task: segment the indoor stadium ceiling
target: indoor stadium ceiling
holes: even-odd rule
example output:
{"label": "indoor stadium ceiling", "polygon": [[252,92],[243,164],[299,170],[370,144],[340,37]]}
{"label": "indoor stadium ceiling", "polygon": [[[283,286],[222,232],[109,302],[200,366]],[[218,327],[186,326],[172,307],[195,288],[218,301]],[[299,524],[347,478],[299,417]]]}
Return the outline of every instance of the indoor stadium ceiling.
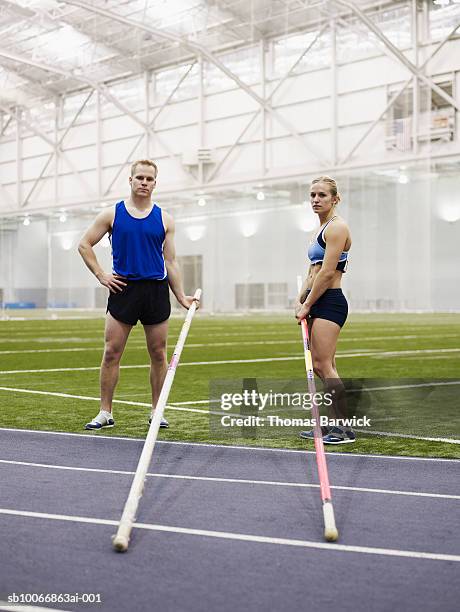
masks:
{"label": "indoor stadium ceiling", "polygon": [[182,62],[201,55],[209,62],[221,51],[238,48],[260,40],[280,37],[326,23],[331,15],[340,14],[342,21],[352,15],[352,5],[374,16],[400,3],[396,2],[292,0],[92,0],[0,0],[0,105],[10,107],[16,105],[31,106],[60,94],[90,86],[94,88],[118,79]]}

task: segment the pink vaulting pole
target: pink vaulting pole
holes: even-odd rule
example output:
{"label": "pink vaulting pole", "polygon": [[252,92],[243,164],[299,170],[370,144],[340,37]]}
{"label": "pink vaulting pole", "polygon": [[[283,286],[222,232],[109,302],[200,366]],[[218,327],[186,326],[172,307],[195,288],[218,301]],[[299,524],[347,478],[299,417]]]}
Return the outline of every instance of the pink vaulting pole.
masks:
{"label": "pink vaulting pole", "polygon": [[[327,465],[319,417],[319,411],[318,406],[315,401],[316,388],[315,384],[312,357],[310,346],[307,320],[303,319],[301,324],[307,380],[308,390],[312,398],[312,415],[315,421],[314,430],[314,440],[316,455],[318,475],[319,478],[324,522],[324,536],[327,541],[335,541],[338,537],[338,531],[336,527],[331,495]],[[299,276],[297,280],[299,293],[300,293],[302,282]]]}
{"label": "pink vaulting pole", "polygon": [[[315,420],[314,433],[314,441],[317,461],[318,475],[320,483],[320,487],[322,502],[331,501],[331,496],[328,472],[320,423],[320,418],[318,406],[313,398],[312,407],[312,416]],[[311,352],[309,346],[308,323],[304,318],[301,323],[304,346],[304,351],[307,374],[308,391],[314,399],[316,392],[316,388],[312,363]]]}

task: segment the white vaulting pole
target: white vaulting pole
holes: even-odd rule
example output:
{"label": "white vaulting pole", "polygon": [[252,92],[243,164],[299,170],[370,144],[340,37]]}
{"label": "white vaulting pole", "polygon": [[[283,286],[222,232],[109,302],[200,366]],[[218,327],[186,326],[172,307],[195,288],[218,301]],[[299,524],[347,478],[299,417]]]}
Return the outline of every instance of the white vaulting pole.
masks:
{"label": "white vaulting pole", "polygon": [[[188,311],[172,357],[168,369],[149,429],[125,506],[120,521],[117,533],[112,538],[113,548],[119,552],[125,552],[128,548],[131,530],[135,521],[138,505],[143,493],[146,475],[151,459],[166,404],[174,378],[175,374],[191,323],[198,304],[194,301]],[[197,301],[201,296],[201,289],[197,289],[194,296]]]}
{"label": "white vaulting pole", "polygon": [[[320,424],[319,410],[314,398],[316,397],[316,390],[310,345],[307,320],[302,319],[301,324],[308,388],[310,395],[313,399],[312,406],[312,415],[315,422],[314,431],[314,440],[316,455],[318,475],[320,483],[320,489],[322,504],[324,523],[324,536],[327,541],[336,541],[338,538],[338,531],[336,526],[329,481],[327,465]],[[302,287],[302,279],[298,275],[297,280],[299,294]]]}

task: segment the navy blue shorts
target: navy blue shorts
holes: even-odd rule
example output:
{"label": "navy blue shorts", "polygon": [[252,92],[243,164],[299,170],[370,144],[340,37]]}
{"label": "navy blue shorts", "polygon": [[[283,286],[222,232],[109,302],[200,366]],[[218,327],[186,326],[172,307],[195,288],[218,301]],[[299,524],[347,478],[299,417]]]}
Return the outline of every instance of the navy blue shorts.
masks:
{"label": "navy blue shorts", "polygon": [[[335,288],[331,289],[327,289],[318,299],[311,308],[310,313],[310,318],[319,318],[331,321],[342,327],[347,319],[348,311],[348,303],[341,289],[339,288]],[[311,291],[307,290],[307,295]]]}
{"label": "navy blue shorts", "polygon": [[159,324],[169,318],[171,310],[169,295],[169,287],[167,279],[161,280],[129,280],[128,278],[126,287],[120,292],[110,294],[108,299],[107,310],[114,318],[124,323],[131,325],[136,325],[139,319],[143,325]]}

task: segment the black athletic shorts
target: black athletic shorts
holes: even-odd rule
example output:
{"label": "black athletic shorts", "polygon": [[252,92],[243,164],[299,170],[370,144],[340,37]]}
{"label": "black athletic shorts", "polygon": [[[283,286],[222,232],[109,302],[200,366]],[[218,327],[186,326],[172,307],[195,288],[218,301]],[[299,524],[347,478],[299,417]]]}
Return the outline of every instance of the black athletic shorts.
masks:
{"label": "black athletic shorts", "polygon": [[136,325],[138,320],[144,325],[158,324],[168,319],[171,312],[169,293],[168,280],[131,280],[127,279],[127,284],[121,292],[113,293],[111,292],[108,299],[107,310],[114,318],[124,323],[132,325]]}
{"label": "black athletic shorts", "polygon": [[310,310],[310,318],[319,318],[329,320],[336,323],[341,327],[343,326],[347,318],[348,312],[348,303],[341,289],[339,288],[332,288],[325,291],[312,306]]}

